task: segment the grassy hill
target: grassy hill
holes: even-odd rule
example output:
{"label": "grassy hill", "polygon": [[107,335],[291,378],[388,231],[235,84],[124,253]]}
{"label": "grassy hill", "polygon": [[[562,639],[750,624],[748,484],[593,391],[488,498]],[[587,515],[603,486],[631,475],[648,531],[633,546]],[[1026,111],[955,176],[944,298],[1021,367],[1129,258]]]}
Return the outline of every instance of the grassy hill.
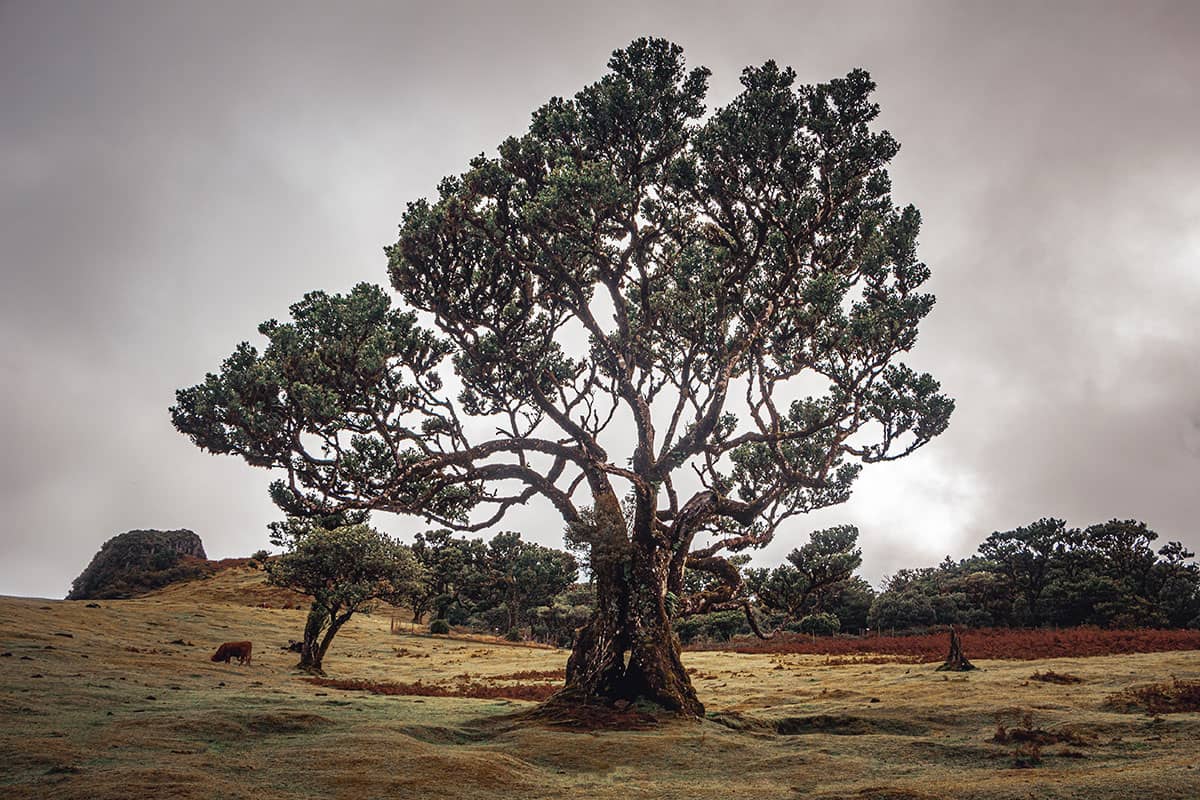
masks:
{"label": "grassy hill", "polygon": [[197,604],[224,604],[286,609],[308,609],[310,599],[299,593],[280,587],[268,585],[264,571],[249,559],[229,559],[212,562],[211,574],[199,578],[170,584],[149,593],[145,597],[158,600]]}
{"label": "grassy hill", "polygon": [[[235,565],[203,580],[171,585],[141,599],[86,602],[0,598],[0,788],[11,798],[338,798],[383,797],[474,798],[857,798],[1188,798],[1200,796],[1199,713],[1149,715],[1120,700],[1128,688],[1171,679],[1200,680],[1200,654],[1195,651],[1032,661],[977,661],[978,672],[947,676],[929,665],[784,654],[689,652],[683,655],[711,718],[703,722],[645,721],[639,730],[600,731],[529,722],[518,715],[534,704],[514,699],[379,694],[317,686],[292,669],[297,655],[279,648],[299,636],[306,611],[262,581],[262,572]],[[401,684],[458,693],[457,688],[550,685],[565,663],[567,651],[513,646],[491,640],[390,633],[390,613],[355,617],[337,638],[325,664],[331,678],[383,691]],[[214,664],[208,659],[221,641],[252,639],[255,657],[249,666]],[[1034,673],[1077,676],[1081,682],[1062,684],[1033,679]]]}

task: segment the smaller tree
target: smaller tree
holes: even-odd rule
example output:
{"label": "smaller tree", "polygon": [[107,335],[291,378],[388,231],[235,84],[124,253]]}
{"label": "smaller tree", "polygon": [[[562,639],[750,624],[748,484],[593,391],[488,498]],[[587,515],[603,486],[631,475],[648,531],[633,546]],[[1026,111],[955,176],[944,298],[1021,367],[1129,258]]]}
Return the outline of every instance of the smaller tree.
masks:
{"label": "smaller tree", "polygon": [[414,556],[424,569],[424,579],[416,584],[405,600],[413,612],[413,623],[422,623],[425,615],[432,612],[434,619],[447,619],[453,606],[464,604],[464,594],[481,568],[486,552],[486,547],[482,540],[454,537],[450,530],[442,529],[416,534],[412,550]]}
{"label": "smaller tree", "polygon": [[837,617],[842,631],[860,632],[868,627],[868,614],[877,592],[867,581],[857,575],[833,587],[824,599],[824,609]]}
{"label": "smaller tree", "polygon": [[1188,550],[1177,540],[1168,543],[1159,550],[1160,560],[1156,566],[1156,579],[1160,609],[1170,627],[1187,627],[1200,619],[1200,567],[1193,561],[1195,553]]}
{"label": "smaller tree", "polygon": [[411,592],[422,576],[422,569],[408,548],[365,524],[346,525],[329,530],[292,519],[287,524],[273,526],[273,541],[285,545],[288,551],[265,565],[270,583],[300,592],[313,598],[305,630],[298,668],[323,675],[323,659],[338,630],[357,612],[368,612],[377,601],[396,602]]}
{"label": "smaller tree", "polygon": [[520,626],[526,614],[541,606],[546,606],[575,582],[578,572],[576,559],[568,553],[521,540],[520,534],[515,532],[500,532],[490,540],[480,568],[474,577],[474,584],[469,591],[478,611],[504,607],[505,614],[502,620],[503,633],[509,633]]}
{"label": "smaller tree", "polygon": [[802,617],[797,624],[800,632],[816,636],[830,636],[838,633],[841,627],[840,621],[836,615],[825,612],[819,612]]}
{"label": "smaller tree", "polygon": [[1042,622],[1041,596],[1052,578],[1054,565],[1061,561],[1064,551],[1078,543],[1080,535],[1077,530],[1067,528],[1064,520],[1051,518],[1044,518],[1026,526],[1003,532],[994,532],[978,547],[978,554],[995,565],[996,571],[1007,579],[1013,596],[1012,613],[1013,621],[1019,624],[1035,626]]}
{"label": "smaller tree", "polygon": [[821,600],[848,579],[862,562],[861,550],[857,547],[858,529],[852,525],[842,525],[812,532],[809,543],[793,550],[787,557],[789,563],[772,569],[754,569],[746,571],[746,583],[762,605],[769,610],[787,613],[790,618],[797,620],[813,612],[823,612]]}

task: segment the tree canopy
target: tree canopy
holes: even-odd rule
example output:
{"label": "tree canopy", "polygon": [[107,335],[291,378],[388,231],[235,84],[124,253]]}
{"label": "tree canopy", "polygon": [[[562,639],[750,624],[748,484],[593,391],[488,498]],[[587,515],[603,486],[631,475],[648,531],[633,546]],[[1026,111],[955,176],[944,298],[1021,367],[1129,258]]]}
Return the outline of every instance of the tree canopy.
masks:
{"label": "tree canopy", "polygon": [[857,545],[858,529],[851,525],[844,525],[813,532],[809,543],[793,550],[787,557],[788,564],[771,569],[763,568],[747,570],[749,589],[762,605],[771,610],[783,612],[798,619],[811,611],[822,611],[820,600],[822,594],[830,593],[844,583],[861,564],[863,555]]}
{"label": "tree canopy", "polygon": [[410,549],[365,524],[347,525],[328,530],[295,521],[289,528],[288,551],[265,564],[269,583],[289,588],[312,597],[312,604],[304,635],[300,668],[321,672],[324,657],[336,633],[356,613],[369,611],[376,601],[397,602],[410,595],[423,576],[421,566],[413,557]]}
{"label": "tree canopy", "polygon": [[[673,645],[666,596],[693,613],[745,604],[746,590],[725,555],[767,543],[786,518],[846,500],[862,464],[906,457],[945,429],[954,405],[933,378],[902,363],[935,299],[921,289],[930,271],[915,255],[920,213],[893,204],[886,166],[899,147],[889,132],[874,130],[873,82],[863,69],[825,83],[797,85],[795,72],[772,61],[742,71],[740,93],[724,106],[706,110],[708,69],[686,67],[679,46],[645,37],[612,54],[608,73],[570,98],[554,98],[533,113],[530,128],[441,182],[434,198],[412,201],[402,215],[398,240],[386,249],[390,282],[404,303],[397,309],[377,286],[360,285],[345,296],[314,292],[292,307],[292,321],[263,323],[264,352],[245,342],[204,383],[179,391],[172,419],[198,446],[287,473],[271,490],[278,505],[292,515],[371,509],[419,515],[450,529],[482,531],[536,495],[546,499],[585,548],[598,586],[596,615],[578,638],[568,670],[568,690],[582,699],[645,698],[695,714],[700,708]],[[720,577],[721,585],[692,598],[682,596],[684,566]]]}

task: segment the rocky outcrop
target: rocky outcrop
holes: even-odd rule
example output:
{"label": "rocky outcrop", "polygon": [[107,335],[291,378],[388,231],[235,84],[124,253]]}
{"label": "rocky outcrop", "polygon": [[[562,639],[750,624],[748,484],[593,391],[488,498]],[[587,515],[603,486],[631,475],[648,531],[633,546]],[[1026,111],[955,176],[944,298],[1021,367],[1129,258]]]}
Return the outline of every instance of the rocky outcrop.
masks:
{"label": "rocky outcrop", "polygon": [[73,583],[67,600],[95,599],[113,599],[133,597],[174,582],[203,576],[211,572],[200,537],[189,529],[167,531],[153,530],[134,530],[116,536],[106,542],[85,569]]}

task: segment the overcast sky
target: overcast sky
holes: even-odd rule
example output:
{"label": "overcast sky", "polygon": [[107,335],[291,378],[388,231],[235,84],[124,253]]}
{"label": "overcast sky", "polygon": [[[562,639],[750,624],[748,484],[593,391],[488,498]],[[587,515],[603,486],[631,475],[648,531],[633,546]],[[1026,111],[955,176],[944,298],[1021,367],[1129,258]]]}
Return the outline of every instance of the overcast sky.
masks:
{"label": "overcast sky", "polygon": [[[242,556],[267,545],[266,523],[279,516],[265,495],[271,474],[195,448],[168,421],[175,390],[199,381],[264,319],[281,316],[305,291],[387,281],[381,248],[392,241],[405,202],[431,194],[438,180],[527,126],[529,113],[552,95],[569,95],[601,76],[610,51],[641,35],[662,35],[682,45],[690,64],[712,68],[710,105],[732,97],[741,67],[771,59],[793,66],[802,82],[824,81],[862,65],[874,75],[884,125],[904,145],[892,168],[895,201],[916,203],[925,218],[921,247],[938,300],[910,362],[935,374],[959,404],[948,432],[908,460],[866,468],[851,502],[794,523],[756,561],[775,564],[813,528],[851,521],[861,529],[865,576],[874,582],[895,569],[968,556],[987,534],[1053,515],[1080,527],[1114,517],[1145,519],[1162,537],[1200,545],[1200,4],[1108,3],[355,3],[308,7],[295,3],[0,2],[0,594],[61,597],[104,540],[133,528],[191,528],[201,536],[211,558]],[[561,522],[539,504],[506,524],[545,544],[561,545]],[[403,534],[421,526],[378,517],[384,528]]]}

